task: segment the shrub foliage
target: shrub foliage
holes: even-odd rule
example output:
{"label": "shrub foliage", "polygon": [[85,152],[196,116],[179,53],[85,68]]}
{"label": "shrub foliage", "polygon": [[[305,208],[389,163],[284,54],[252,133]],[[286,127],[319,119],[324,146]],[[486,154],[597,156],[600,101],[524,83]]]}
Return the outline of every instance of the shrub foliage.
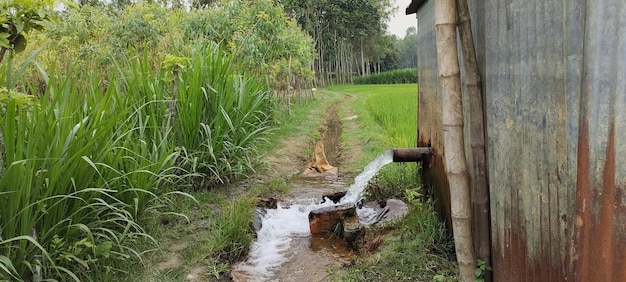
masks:
{"label": "shrub foliage", "polygon": [[403,70],[398,70],[383,72],[377,74],[373,74],[368,76],[359,77],[354,79],[354,84],[402,84],[417,83],[418,78],[417,69],[401,69]]}

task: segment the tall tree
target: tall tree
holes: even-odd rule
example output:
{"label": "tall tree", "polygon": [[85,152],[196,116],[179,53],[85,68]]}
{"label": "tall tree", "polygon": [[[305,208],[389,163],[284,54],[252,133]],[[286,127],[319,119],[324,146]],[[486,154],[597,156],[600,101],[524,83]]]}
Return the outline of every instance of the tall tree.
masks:
{"label": "tall tree", "polygon": [[317,52],[314,69],[317,73],[319,81],[323,84],[331,78],[330,73],[340,76],[349,75],[356,71],[362,74],[366,73],[368,64],[373,61],[378,62],[384,59],[384,55],[374,54],[374,46],[384,36],[385,22],[390,13],[389,0],[321,0],[317,1],[309,0],[284,0],[283,4],[287,13],[297,19],[300,26],[314,39]]}
{"label": "tall tree", "polygon": [[404,38],[398,42],[398,55],[400,64],[399,67],[402,68],[417,68],[417,54],[416,50],[418,37],[417,36],[417,31],[415,27],[409,27],[406,31]]}

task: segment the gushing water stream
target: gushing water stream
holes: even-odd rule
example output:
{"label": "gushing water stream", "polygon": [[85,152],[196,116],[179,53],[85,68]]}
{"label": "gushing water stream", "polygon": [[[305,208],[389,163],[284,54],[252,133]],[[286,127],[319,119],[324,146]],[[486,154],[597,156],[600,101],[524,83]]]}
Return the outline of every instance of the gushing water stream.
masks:
{"label": "gushing water stream", "polygon": [[[308,218],[309,212],[316,209],[335,205],[331,200],[320,203],[318,194],[317,199],[306,198],[302,199],[293,199],[289,204],[279,203],[277,209],[265,209],[259,210],[262,224],[257,233],[257,239],[252,245],[246,261],[234,265],[232,270],[234,281],[264,281],[271,280],[276,281],[281,280],[274,276],[283,264],[294,259],[299,255],[296,251],[291,250],[294,241],[299,242],[304,239],[310,239],[311,235]],[[384,166],[392,161],[393,153],[390,149],[379,156],[366,167],[363,172],[356,177],[354,183],[348,189],[345,195],[338,204],[356,203],[362,199],[364,190],[371,178]],[[364,208],[356,210],[362,221],[367,222],[369,218],[376,215],[374,210]],[[292,277],[282,277],[286,281],[298,281],[297,277],[307,275],[306,271],[302,269],[302,273],[294,273],[286,274]],[[311,248],[311,242],[308,247]]]}
{"label": "gushing water stream", "polygon": [[355,178],[355,182],[351,185],[347,191],[346,195],[341,199],[340,204],[351,203],[356,203],[361,200],[364,190],[367,185],[369,181],[381,168],[387,164],[392,162],[393,158],[393,150],[388,150],[379,156],[369,164],[365,167],[364,171]]}

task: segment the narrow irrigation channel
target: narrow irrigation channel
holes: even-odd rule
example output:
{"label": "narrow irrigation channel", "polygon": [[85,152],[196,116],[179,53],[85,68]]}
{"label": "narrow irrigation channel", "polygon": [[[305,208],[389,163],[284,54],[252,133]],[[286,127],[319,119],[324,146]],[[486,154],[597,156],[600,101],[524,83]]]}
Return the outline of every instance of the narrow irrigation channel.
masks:
{"label": "narrow irrigation channel", "polygon": [[[302,176],[293,177],[289,182],[290,187],[299,191],[309,191],[293,199],[278,204],[276,209],[258,208],[257,213],[260,218],[261,226],[257,233],[257,239],[252,246],[247,260],[233,266],[232,273],[234,281],[322,281],[327,275],[326,268],[337,268],[348,262],[353,253],[344,240],[331,234],[327,236],[312,236],[309,227],[309,212],[322,208],[344,204],[357,205],[362,197],[363,191],[370,179],[385,165],[392,161],[392,151],[382,154],[368,165],[361,174],[356,177],[353,184],[349,187],[345,196],[336,204],[328,199],[322,199],[322,195],[332,193],[344,188],[345,180],[338,178],[309,178]],[[378,212],[372,208],[359,204],[357,210],[360,222],[365,225],[373,222],[372,218],[378,216]]]}

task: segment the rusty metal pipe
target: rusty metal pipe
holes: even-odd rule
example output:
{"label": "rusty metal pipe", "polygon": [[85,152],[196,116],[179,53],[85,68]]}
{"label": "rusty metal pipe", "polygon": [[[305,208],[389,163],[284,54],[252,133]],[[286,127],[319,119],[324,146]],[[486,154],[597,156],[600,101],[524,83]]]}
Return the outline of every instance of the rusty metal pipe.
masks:
{"label": "rusty metal pipe", "polygon": [[421,162],[426,161],[426,158],[430,158],[432,154],[432,149],[429,147],[419,147],[415,148],[393,148],[393,162]]}
{"label": "rusty metal pipe", "polygon": [[429,147],[404,148],[394,148],[392,161],[395,162],[420,162],[423,168],[428,168],[432,167],[434,158],[433,157],[434,154],[432,148],[429,143]]}

